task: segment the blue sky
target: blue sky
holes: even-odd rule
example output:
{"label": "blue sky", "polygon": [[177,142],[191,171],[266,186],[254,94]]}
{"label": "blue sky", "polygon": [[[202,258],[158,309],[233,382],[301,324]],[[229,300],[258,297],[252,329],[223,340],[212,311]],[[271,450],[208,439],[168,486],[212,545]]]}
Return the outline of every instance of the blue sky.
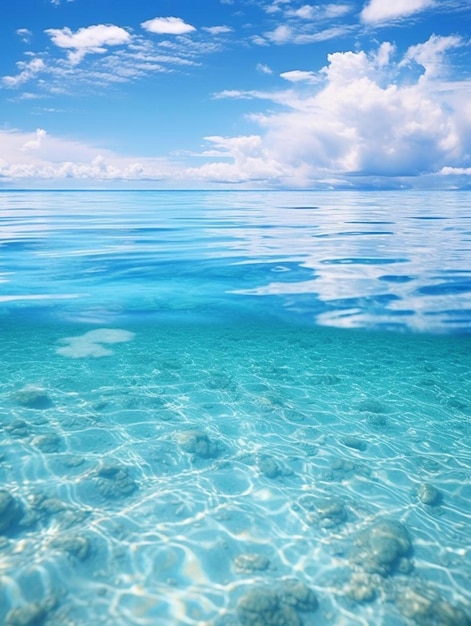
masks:
{"label": "blue sky", "polygon": [[317,3],[304,0],[88,0],[5,0],[0,9],[0,188],[314,188],[469,188],[471,184],[471,8],[468,0],[347,0]]}

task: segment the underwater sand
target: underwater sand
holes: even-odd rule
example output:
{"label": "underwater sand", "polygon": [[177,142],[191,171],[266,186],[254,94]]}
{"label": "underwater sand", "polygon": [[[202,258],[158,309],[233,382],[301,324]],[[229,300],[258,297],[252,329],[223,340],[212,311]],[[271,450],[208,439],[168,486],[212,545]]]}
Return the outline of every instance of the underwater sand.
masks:
{"label": "underwater sand", "polygon": [[[247,252],[245,273],[239,273],[241,260],[208,264],[202,259],[206,243],[195,244],[201,257],[191,265],[187,248],[166,264],[170,243],[152,260],[116,249],[116,238],[130,237],[129,229],[108,226],[88,233],[89,253],[83,239],[54,238],[59,217],[43,240],[4,257],[0,400],[0,623],[9,626],[137,625],[286,626],[313,625],[464,626],[471,622],[471,335],[464,333],[467,290],[441,295],[440,325],[451,320],[449,333],[413,332],[384,305],[351,311],[339,306],[321,310],[317,293],[286,294],[290,279],[283,278],[284,296],[253,295],[271,284],[274,266],[296,273],[296,283],[313,280],[301,263],[288,264],[288,249],[280,256],[281,233],[276,236],[277,258],[268,264],[265,282],[260,267]],[[402,295],[408,325],[417,327],[424,318],[424,306],[413,309],[400,281],[390,281]],[[90,271],[99,240],[110,237],[108,267]],[[80,206],[85,220],[89,205],[109,198],[108,194],[70,198]],[[41,212],[55,194],[34,196]],[[192,229],[187,227],[171,237],[191,240]],[[66,281],[74,257],[82,266]],[[27,218],[14,236],[21,242]],[[118,202],[123,212],[132,198]],[[259,196],[242,196],[242,205]],[[361,275],[366,264],[359,263],[355,274]],[[357,289],[357,304],[367,296]],[[25,295],[35,295],[34,308]]]}

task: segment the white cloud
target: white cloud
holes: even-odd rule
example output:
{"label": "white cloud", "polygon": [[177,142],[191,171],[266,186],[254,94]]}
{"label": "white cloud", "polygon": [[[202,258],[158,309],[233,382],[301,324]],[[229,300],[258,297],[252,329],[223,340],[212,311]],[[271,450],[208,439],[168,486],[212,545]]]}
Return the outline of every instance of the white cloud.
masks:
{"label": "white cloud", "polygon": [[293,30],[289,25],[285,24],[281,24],[272,31],[265,33],[266,38],[273,43],[278,44],[283,44],[289,42],[293,39]]}
{"label": "white cloud", "polygon": [[184,22],[181,18],[173,17],[158,17],[141,23],[141,27],[145,30],[157,34],[167,34],[180,35],[195,31],[195,27]]}
{"label": "white cloud", "polygon": [[331,18],[340,17],[345,15],[352,11],[352,6],[348,4],[328,4],[324,9],[326,18]]}
{"label": "white cloud", "polygon": [[328,4],[323,6],[315,5],[304,5],[298,9],[287,12],[287,15],[307,20],[320,19],[331,19],[344,16],[352,10],[350,5],[344,4]]}
{"label": "white cloud", "polygon": [[67,180],[85,181],[158,180],[162,178],[169,179],[178,175],[176,166],[164,159],[126,157],[106,150],[75,141],[65,140],[51,135],[39,129],[33,133],[27,133],[16,131],[0,131],[0,181],[48,180],[63,183]]}
{"label": "white cloud", "polygon": [[392,57],[396,50],[395,46],[389,42],[383,42],[379,47],[376,56],[376,61],[379,68],[387,66],[390,62]]}
{"label": "white cloud", "polygon": [[[283,73],[282,78],[309,78],[313,86],[301,80],[302,90],[298,89],[294,79],[289,90],[275,92],[241,91],[226,90],[217,97],[268,99],[284,107],[283,111],[252,114],[249,118],[260,127],[258,155],[272,165],[271,176],[275,178],[281,169],[283,184],[313,184],[316,180],[354,175],[385,177],[414,176],[453,171],[441,168],[468,168],[470,164],[469,147],[471,143],[471,115],[468,104],[471,89],[469,85],[442,80],[442,75],[431,70],[447,51],[461,44],[457,38],[438,38],[434,36],[424,43],[410,48],[402,59],[395,60],[396,49],[387,41],[370,53],[364,51],[335,53],[328,56],[328,64],[318,73]],[[236,149],[226,137],[225,148],[233,154],[233,163],[222,164],[220,173],[227,172],[229,166],[241,166],[242,178],[246,170],[242,154],[246,146],[239,141]],[[412,59],[425,67],[425,73],[417,78],[417,71],[405,75],[403,84],[397,83],[399,70],[404,72]],[[203,171],[209,171],[208,163]]]}
{"label": "white cloud", "polygon": [[269,5],[264,6],[264,8],[265,12],[270,14],[275,13],[276,13],[282,10],[282,5],[288,4],[292,1],[290,0],[275,0]]}
{"label": "white cloud", "polygon": [[[432,36],[428,41],[411,47],[401,56],[392,44],[385,42],[371,50],[347,51],[330,54],[326,65],[318,71],[292,70],[281,73],[278,90],[225,90],[214,97],[257,101],[255,110],[260,111],[262,99],[268,102],[265,112],[255,112],[245,118],[255,125],[253,133],[234,137],[215,135],[206,137],[207,147],[199,156],[205,159],[200,167],[161,159],[127,157],[76,142],[65,141],[41,131],[26,133],[0,131],[0,180],[24,180],[30,178],[65,181],[115,181],[162,180],[174,185],[237,184],[244,186],[312,186],[321,181],[354,185],[368,177],[391,180],[403,176],[429,181],[431,176],[445,184],[454,184],[454,177],[468,177],[471,166],[471,111],[469,107],[471,82],[453,82],[448,71],[447,56],[466,43],[458,38]],[[79,72],[78,68],[68,67],[69,72]]]}
{"label": "white cloud", "polygon": [[6,76],[2,77],[2,81],[5,86],[14,88],[19,86],[28,81],[44,70],[45,70],[46,66],[44,62],[41,58],[34,58],[28,62],[18,62],[17,67],[21,70],[20,73],[15,76]]}
{"label": "white cloud", "polygon": [[20,28],[18,29],[17,29],[16,33],[21,39],[24,43],[29,43],[31,39],[32,35],[32,33],[29,29],[25,28]]}
{"label": "white cloud", "polygon": [[278,45],[291,44],[304,45],[327,40],[334,39],[344,36],[356,28],[348,24],[319,29],[318,26],[311,23],[307,24],[291,21],[285,23],[279,24],[274,30],[263,33],[263,36],[259,35],[252,37],[252,42],[256,45],[268,45],[271,43]]}
{"label": "white cloud", "polygon": [[371,0],[364,8],[361,13],[361,18],[363,22],[373,24],[384,22],[397,19],[408,16],[434,6],[435,0]]}
{"label": "white cloud", "polygon": [[290,82],[299,83],[297,82],[318,83],[320,80],[319,76],[315,73],[311,71],[295,70],[290,70],[292,71],[287,71],[280,74],[280,77]]}
{"label": "white cloud", "polygon": [[463,44],[462,38],[455,36],[442,37],[434,35],[433,34],[427,42],[411,46],[408,50],[401,64],[404,65],[411,62],[415,62],[420,65],[425,69],[424,78],[437,77],[444,74],[448,68],[445,62],[445,56],[448,51],[452,49],[461,47]]}
{"label": "white cloud", "polygon": [[446,176],[453,175],[460,175],[471,176],[471,167],[452,167],[446,166],[441,169],[439,173]]}
{"label": "white cloud", "polygon": [[43,129],[36,129],[36,138],[25,142],[21,148],[22,151],[32,150],[36,150],[40,148],[43,140],[46,136],[47,132]]}
{"label": "white cloud", "polygon": [[233,29],[227,26],[223,25],[220,26],[207,27],[203,27],[202,30],[208,32],[212,35],[216,35],[225,34],[229,33],[233,31]]}
{"label": "white cloud", "polygon": [[256,70],[261,73],[264,74],[269,75],[273,74],[273,70],[267,65],[266,64],[258,63],[256,67]]}
{"label": "white cloud", "polygon": [[310,5],[303,5],[303,6],[293,12],[294,15],[302,19],[313,19],[316,13],[316,9],[314,6]]}
{"label": "white cloud", "polygon": [[[88,92],[108,86],[144,78],[152,74],[176,72],[185,67],[196,67],[200,65],[202,56],[215,53],[222,49],[222,45],[217,38],[207,36],[203,40],[190,38],[185,36],[158,41],[145,35],[130,35],[124,30],[118,34],[117,40],[107,39],[107,44],[101,44],[100,51],[96,50],[98,33],[87,29],[88,33],[82,33],[81,49],[68,48],[72,63],[65,63],[60,54],[54,57],[55,50],[45,51],[42,55],[17,64],[19,72],[15,75],[0,77],[0,85],[14,89],[20,88],[24,83],[31,81],[30,94],[36,87],[36,97],[63,94],[71,95],[79,90]],[[78,60],[89,52],[102,52],[90,63],[77,64]],[[61,29],[59,36],[65,35],[65,40],[57,40],[64,45],[80,45],[74,36],[72,40]],[[115,44],[122,38],[129,41],[125,46],[111,45],[111,40]],[[109,30],[106,35],[113,35]]]}
{"label": "white cloud", "polygon": [[71,50],[68,54],[70,62],[75,65],[80,62],[86,54],[95,53],[101,54],[105,53],[108,46],[113,46],[126,44],[131,41],[131,36],[127,31],[120,27],[112,25],[106,25],[100,24],[82,28],[74,32],[68,27],[60,29],[48,29],[45,31],[50,37],[53,43],[57,46],[64,49]]}
{"label": "white cloud", "polygon": [[209,152],[215,152],[222,156],[232,157],[232,163],[218,162],[208,163],[198,168],[187,168],[183,174],[189,179],[232,184],[270,180],[278,178],[283,175],[283,164],[271,157],[267,148],[264,144],[261,137],[257,135],[232,137],[210,136],[204,138],[216,149]]}

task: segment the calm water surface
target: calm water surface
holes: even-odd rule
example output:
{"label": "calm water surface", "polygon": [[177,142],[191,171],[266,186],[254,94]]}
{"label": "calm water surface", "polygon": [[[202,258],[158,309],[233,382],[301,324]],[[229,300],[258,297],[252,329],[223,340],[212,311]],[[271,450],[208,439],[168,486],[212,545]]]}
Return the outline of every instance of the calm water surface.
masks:
{"label": "calm water surface", "polygon": [[467,626],[471,622],[471,194],[466,192],[426,193],[189,192],[0,192],[0,307],[2,375],[0,379],[0,625],[103,625],[312,626],[321,624],[405,626]]}

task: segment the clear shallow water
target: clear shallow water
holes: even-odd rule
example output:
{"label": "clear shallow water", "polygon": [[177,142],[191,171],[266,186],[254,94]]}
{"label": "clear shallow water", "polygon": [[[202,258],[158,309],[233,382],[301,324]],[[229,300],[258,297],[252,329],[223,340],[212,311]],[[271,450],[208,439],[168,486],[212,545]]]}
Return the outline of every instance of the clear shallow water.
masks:
{"label": "clear shallow water", "polygon": [[205,624],[217,626],[280,624],[457,625],[470,624],[471,534],[471,386],[469,194],[152,193],[1,193],[0,288],[2,326],[0,402],[0,624]]}

